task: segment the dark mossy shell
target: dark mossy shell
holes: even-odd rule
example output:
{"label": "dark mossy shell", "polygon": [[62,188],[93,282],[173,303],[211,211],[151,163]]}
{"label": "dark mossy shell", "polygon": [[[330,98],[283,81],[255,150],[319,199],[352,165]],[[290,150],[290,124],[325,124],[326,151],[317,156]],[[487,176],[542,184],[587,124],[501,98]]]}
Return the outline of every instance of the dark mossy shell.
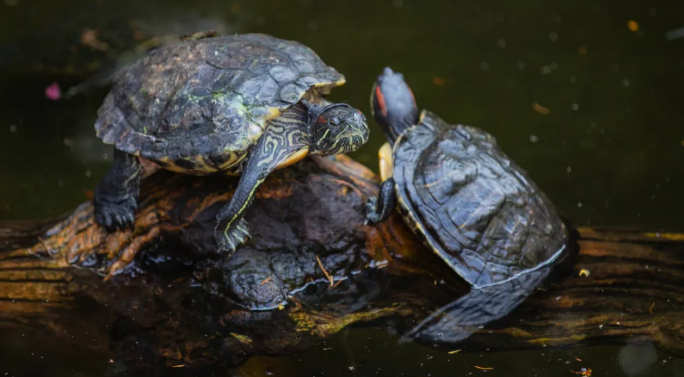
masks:
{"label": "dark mossy shell", "polygon": [[551,202],[522,169],[506,156],[491,135],[476,128],[460,125],[450,125],[431,112],[424,110],[418,123],[405,131],[396,142],[393,150],[394,170],[399,206],[407,221],[429,246],[461,276],[476,288],[504,282],[532,270],[556,262],[565,252],[569,231]]}
{"label": "dark mossy shell", "polygon": [[127,69],[118,77],[98,113],[99,117],[95,125],[98,136],[105,142],[125,152],[151,159],[172,170],[201,174],[230,169],[243,159],[248,149],[261,136],[268,121],[278,116],[309,93],[312,98],[344,83],[344,77],[326,64],[309,48],[298,42],[284,40],[261,34],[238,35],[193,39],[157,49]]}

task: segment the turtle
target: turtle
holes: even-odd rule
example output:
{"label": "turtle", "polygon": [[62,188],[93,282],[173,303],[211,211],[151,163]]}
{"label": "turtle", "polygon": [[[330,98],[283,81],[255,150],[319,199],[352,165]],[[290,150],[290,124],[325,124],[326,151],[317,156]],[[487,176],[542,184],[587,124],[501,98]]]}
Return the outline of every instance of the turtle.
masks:
{"label": "turtle", "polygon": [[345,77],[335,69],[325,64],[313,50],[299,42],[262,34],[218,35],[214,33],[195,33],[179,42],[159,47],[117,74],[99,110],[95,126],[96,134],[104,143],[114,145],[113,162],[110,170],[95,187],[93,200],[97,223],[109,232],[132,227],[137,206],[142,164],[150,162],[160,168],[179,173],[203,176],[222,174],[240,177],[231,200],[218,211],[214,237],[218,251],[230,255],[250,237],[244,215],[260,185],[272,171],[293,164],[308,155],[331,156],[355,151],[367,142],[369,134],[366,118],[361,111],[345,103],[332,103],[326,99],[332,88],[345,84]]}
{"label": "turtle", "polygon": [[405,337],[429,336],[432,341],[455,341],[463,339],[478,328],[509,313],[545,282],[552,270],[567,271],[568,264],[563,262],[572,260],[577,251],[577,232],[524,170],[511,160],[502,150],[493,136],[482,129],[461,124],[450,124],[426,108],[419,112],[414,95],[401,73],[386,67],[374,83],[371,94],[371,113],[389,141],[379,149],[381,182],[378,197],[371,197],[366,204],[367,223],[374,224],[386,220],[395,208],[422,242],[453,269],[470,287],[469,293],[436,311],[405,335]]}

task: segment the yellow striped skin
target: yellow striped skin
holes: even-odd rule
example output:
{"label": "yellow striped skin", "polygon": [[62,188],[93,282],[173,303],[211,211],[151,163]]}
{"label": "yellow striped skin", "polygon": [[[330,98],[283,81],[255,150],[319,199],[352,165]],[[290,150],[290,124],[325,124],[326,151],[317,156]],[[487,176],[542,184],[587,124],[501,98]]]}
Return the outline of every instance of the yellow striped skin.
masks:
{"label": "yellow striped skin", "polygon": [[249,156],[233,198],[219,213],[215,237],[220,249],[232,253],[238,245],[244,242],[249,236],[246,223],[243,218],[259,186],[272,171],[295,163],[310,154],[325,156],[351,152],[364,145],[368,138],[369,132],[365,117],[357,110],[345,105],[341,106],[322,102],[320,106],[307,107],[302,104],[295,105],[281,116],[271,121]]}

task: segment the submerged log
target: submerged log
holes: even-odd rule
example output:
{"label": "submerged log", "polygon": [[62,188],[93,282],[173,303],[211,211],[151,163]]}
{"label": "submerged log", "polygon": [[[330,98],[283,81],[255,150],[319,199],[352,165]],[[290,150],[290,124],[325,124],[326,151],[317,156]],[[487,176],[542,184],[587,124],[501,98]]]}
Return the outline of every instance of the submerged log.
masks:
{"label": "submerged log", "polygon": [[[144,180],[135,229],[109,235],[94,223],[92,204],[86,202],[65,218],[53,221],[0,224],[0,326],[28,326],[52,329],[56,336],[108,353],[131,368],[171,367],[181,364],[195,368],[237,365],[252,355],[277,355],[304,349],[350,325],[374,325],[401,334],[434,310],[460,297],[470,288],[418,241],[397,214],[378,226],[364,226],[364,202],[378,191],[378,179],[366,168],[343,156],[335,160],[314,158],[275,173],[262,186],[246,217],[253,237],[230,258],[215,253],[212,247],[215,212],[229,199],[236,180],[227,177],[201,178],[158,172]],[[458,345],[463,351],[576,346],[611,343],[653,342],[663,350],[684,356],[684,235],[582,228],[580,232],[580,252],[571,272],[552,281],[504,319],[494,322]]]}

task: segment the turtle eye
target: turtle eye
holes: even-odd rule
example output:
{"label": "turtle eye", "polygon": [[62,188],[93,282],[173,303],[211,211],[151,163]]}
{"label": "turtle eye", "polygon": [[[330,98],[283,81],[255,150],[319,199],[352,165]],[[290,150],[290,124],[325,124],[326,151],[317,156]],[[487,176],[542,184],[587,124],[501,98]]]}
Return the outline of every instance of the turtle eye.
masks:
{"label": "turtle eye", "polygon": [[339,125],[340,123],[340,121],[338,117],[332,117],[329,121],[330,125],[335,126]]}

